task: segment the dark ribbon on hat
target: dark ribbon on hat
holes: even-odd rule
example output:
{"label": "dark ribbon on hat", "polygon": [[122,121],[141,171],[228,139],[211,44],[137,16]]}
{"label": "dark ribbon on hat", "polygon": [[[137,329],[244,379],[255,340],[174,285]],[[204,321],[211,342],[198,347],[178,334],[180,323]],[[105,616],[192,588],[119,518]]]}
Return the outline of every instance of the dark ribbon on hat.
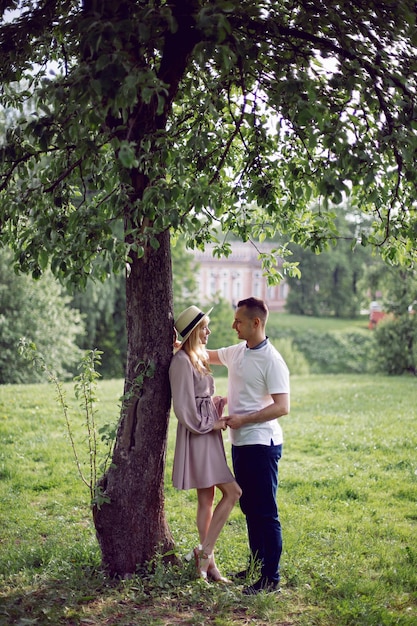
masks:
{"label": "dark ribbon on hat", "polygon": [[197,323],[203,318],[205,314],[201,312],[200,312],[184,330],[180,333],[183,338],[188,332],[192,330]]}

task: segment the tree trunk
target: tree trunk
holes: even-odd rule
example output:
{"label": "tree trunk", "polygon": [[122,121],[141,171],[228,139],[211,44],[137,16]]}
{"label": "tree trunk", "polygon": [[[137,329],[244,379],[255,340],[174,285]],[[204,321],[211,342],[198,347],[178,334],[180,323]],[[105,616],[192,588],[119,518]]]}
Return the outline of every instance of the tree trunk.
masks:
{"label": "tree trunk", "polygon": [[[125,401],[113,456],[113,465],[102,479],[100,486],[111,502],[93,510],[97,536],[102,552],[103,564],[112,575],[124,576],[135,572],[138,566],[150,560],[158,551],[165,552],[173,547],[173,541],[164,516],[164,472],[170,401],[168,371],[173,345],[173,317],[172,279],[169,231],[165,231],[157,236],[160,245],[157,250],[148,245],[144,257],[133,259],[126,281],[127,345],[127,361],[125,391]],[[174,32],[166,28],[158,72],[158,80],[167,85],[163,110],[159,111],[159,101],[156,95],[146,104],[139,92],[137,108],[131,111],[129,121],[111,117],[110,110],[106,123],[118,138],[135,142],[139,156],[143,137],[153,140],[154,134],[164,129],[181,80],[184,75],[190,55],[200,35],[196,27],[194,14],[199,8],[198,0],[172,0],[171,7],[177,26]],[[96,20],[98,15],[119,23],[130,15],[136,15],[137,3],[131,0],[120,3],[107,1],[103,4],[93,1],[85,2],[86,13]],[[134,39],[137,35],[134,27],[127,35],[125,45],[130,59],[135,49],[138,57],[131,70],[136,72],[147,64],[139,37],[135,48]],[[130,169],[132,207],[135,200],[140,199],[150,180],[141,170]],[[137,217],[130,206],[126,207],[125,222],[126,233],[142,227],[146,221],[146,213]],[[86,46],[87,53],[94,58],[100,51],[96,47],[92,50],[88,39]],[[108,40],[104,37],[104,55],[108,55]]]}
{"label": "tree trunk", "polygon": [[111,501],[93,509],[96,532],[102,555],[103,565],[112,576],[125,576],[135,572],[138,565],[149,561],[157,552],[164,553],[173,548],[173,540],[166,521],[164,510],[164,473],[170,403],[171,399],[168,372],[172,352],[173,334],[172,299],[172,278],[169,231],[158,235],[160,247],[156,250],[148,246],[144,258],[134,258],[126,280],[127,324],[127,336],[128,346],[124,404],[113,457],[113,464],[101,481],[101,487]]}

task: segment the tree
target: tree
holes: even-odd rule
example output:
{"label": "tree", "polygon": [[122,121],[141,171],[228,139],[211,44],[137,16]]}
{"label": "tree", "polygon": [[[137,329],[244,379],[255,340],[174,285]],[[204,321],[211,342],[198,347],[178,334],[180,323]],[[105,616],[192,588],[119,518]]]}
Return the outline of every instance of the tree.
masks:
{"label": "tree", "polygon": [[[125,322],[126,304],[124,276],[113,274],[108,277],[104,283],[88,279],[85,289],[76,291],[72,295],[72,306],[83,314],[86,330],[83,336],[79,338],[79,346],[84,350],[94,349],[99,346],[102,353],[99,372],[104,378],[118,378],[124,375],[126,349],[126,331]],[[198,301],[197,296],[197,286],[194,257],[186,249],[184,238],[179,238],[172,247],[174,310],[178,313],[187,306]]]}
{"label": "tree", "polygon": [[[372,229],[357,235],[360,242],[375,246],[391,262],[415,262],[416,256],[416,73],[415,7],[412,0],[358,3],[342,0],[334,5],[316,0],[271,2],[254,0],[112,0],[56,1],[4,0],[2,8],[22,7],[19,17],[0,26],[1,105],[18,111],[3,140],[0,157],[1,242],[14,248],[16,262],[22,271],[39,276],[49,265],[57,277],[83,284],[95,267],[104,276],[126,268],[127,348],[125,399],[112,464],[101,485],[111,501],[93,514],[105,566],[113,574],[125,575],[174,543],[164,517],[163,474],[170,399],[168,376],[173,334],[170,232],[183,231],[197,247],[211,239],[214,223],[226,234],[230,229],[243,239],[282,232],[296,243],[319,250],[338,237],[334,210],[346,194],[373,219]],[[227,240],[221,240],[217,250],[227,252]]]}
{"label": "tree", "polygon": [[210,303],[214,310],[210,314],[210,329],[212,333],[212,336],[209,341],[209,347],[212,349],[217,349],[224,346],[238,342],[237,341],[236,331],[232,329],[232,324],[234,316],[234,310],[230,303],[218,294],[217,294]]}
{"label": "tree", "polygon": [[[288,279],[290,290],[287,298],[286,309],[291,313],[304,315],[323,316],[334,316],[340,318],[352,318],[359,315],[363,297],[362,291],[359,286],[367,264],[371,259],[371,251],[369,247],[357,246],[353,249],[350,241],[354,241],[358,230],[358,223],[356,217],[348,207],[339,207],[336,223],[339,233],[347,238],[339,240],[337,246],[331,246],[321,254],[317,254],[313,251],[290,243],[289,248],[298,262],[301,274],[300,278],[293,277]],[[364,231],[367,226],[361,222],[361,227]]]}
{"label": "tree", "polygon": [[372,299],[376,299],[377,293],[381,301],[383,311],[387,314],[377,325],[375,329],[375,356],[376,368],[386,373],[398,375],[407,372],[417,374],[417,273],[415,269],[396,267],[387,267],[377,258],[373,263],[368,266],[365,278],[366,282],[369,286]]}
{"label": "tree", "polygon": [[193,255],[187,249],[184,237],[177,237],[171,247],[172,264],[173,272],[173,284],[174,306],[175,317],[188,306],[196,303],[202,305],[197,300],[197,292],[196,263]]}
{"label": "tree", "polygon": [[41,375],[33,369],[28,361],[18,353],[19,340],[23,337],[28,337],[36,343],[39,352],[43,353],[48,362],[61,379],[69,379],[75,372],[75,367],[81,356],[81,352],[77,346],[77,338],[83,333],[84,329],[79,311],[68,306],[70,299],[54,277],[48,272],[38,281],[29,276],[15,274],[11,265],[11,252],[6,250],[0,250],[0,384],[30,383],[42,380]]}
{"label": "tree", "polygon": [[121,378],[124,374],[126,346],[125,312],[126,308],[124,280],[122,276],[113,274],[103,283],[89,279],[84,290],[76,290],[72,295],[71,305],[83,314],[86,331],[79,339],[79,345],[84,351],[100,347],[102,354],[98,373],[104,378]]}

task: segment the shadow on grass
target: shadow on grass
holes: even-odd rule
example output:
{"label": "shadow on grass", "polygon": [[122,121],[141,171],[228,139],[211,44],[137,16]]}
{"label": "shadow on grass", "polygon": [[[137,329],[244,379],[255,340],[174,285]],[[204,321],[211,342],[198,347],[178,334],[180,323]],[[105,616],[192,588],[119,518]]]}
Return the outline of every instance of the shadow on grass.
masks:
{"label": "shadow on grass", "polygon": [[6,626],[52,625],[57,626],[154,626],[214,624],[218,626],[227,626],[247,624],[289,626],[295,622],[279,621],[282,609],[282,595],[264,594],[250,598],[242,595],[240,586],[208,584],[195,578],[192,566],[159,569],[151,575],[136,576],[128,580],[111,580],[98,570],[77,570],[63,573],[63,578],[48,578],[41,576],[23,585],[20,580],[17,591],[11,582],[0,591],[0,624]]}

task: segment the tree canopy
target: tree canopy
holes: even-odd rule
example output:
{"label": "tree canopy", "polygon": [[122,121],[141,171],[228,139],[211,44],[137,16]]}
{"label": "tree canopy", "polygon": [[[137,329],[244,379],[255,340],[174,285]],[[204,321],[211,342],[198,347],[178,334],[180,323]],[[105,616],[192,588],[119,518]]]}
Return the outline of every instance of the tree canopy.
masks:
{"label": "tree canopy", "polygon": [[[112,573],[125,575],[153,556],[158,547],[167,552],[173,545],[163,514],[163,470],[170,399],[167,373],[172,352],[172,292],[170,232],[184,233],[192,246],[202,246],[213,237],[220,252],[228,253],[227,234],[232,231],[243,240],[280,233],[296,244],[318,251],[340,236],[335,218],[339,205],[348,195],[360,218],[351,243],[372,245],[391,263],[414,264],[417,255],[416,182],[417,115],[416,102],[417,37],[415,3],[410,0],[353,2],[226,0],[62,0],[2,0],[0,8],[4,18],[0,26],[0,101],[4,130],[0,145],[0,242],[14,249],[16,267],[37,277],[50,268],[60,279],[85,284],[92,272],[103,278],[126,267],[126,313],[127,335],[126,402],[119,427],[112,466],[99,486],[111,501],[93,514],[104,562]],[[272,279],[279,276],[265,258]],[[294,272],[296,267],[284,264],[283,271]]]}
{"label": "tree canopy", "polygon": [[[353,318],[359,315],[362,307],[371,299],[367,295],[368,286],[363,279],[366,268],[373,260],[372,250],[368,247],[358,246],[353,250],[349,241],[354,239],[357,226],[349,205],[338,207],[338,213],[335,219],[336,226],[342,238],[337,244],[320,254],[316,254],[309,249],[305,249],[301,246],[290,243],[289,247],[297,261],[302,276],[288,279],[289,291],[286,303],[286,311],[294,314],[309,315],[320,317],[332,316],[344,318]],[[380,266],[386,267],[379,257],[375,257],[379,262]]]}
{"label": "tree canopy", "polygon": [[[2,239],[15,247],[18,266],[39,276],[51,260],[54,273],[83,281],[97,253],[107,262],[99,266],[101,272],[120,268],[130,253],[143,254],[147,244],[156,245],[155,234],[169,227],[185,231],[198,245],[209,239],[211,226],[221,224],[223,231],[234,230],[243,238],[280,231],[289,234],[297,243],[318,249],[337,234],[333,216],[345,194],[371,219],[371,226],[357,231],[356,240],[378,246],[385,257],[398,261],[415,259],[416,217],[416,15],[414,2],[325,3],[319,0],[299,2],[206,1],[87,1],[67,2],[24,2],[17,18],[2,24],[0,33],[1,105],[15,114],[2,142],[1,169]],[[1,7],[12,9],[20,3],[5,0]],[[124,218],[127,235],[118,225]]]}

